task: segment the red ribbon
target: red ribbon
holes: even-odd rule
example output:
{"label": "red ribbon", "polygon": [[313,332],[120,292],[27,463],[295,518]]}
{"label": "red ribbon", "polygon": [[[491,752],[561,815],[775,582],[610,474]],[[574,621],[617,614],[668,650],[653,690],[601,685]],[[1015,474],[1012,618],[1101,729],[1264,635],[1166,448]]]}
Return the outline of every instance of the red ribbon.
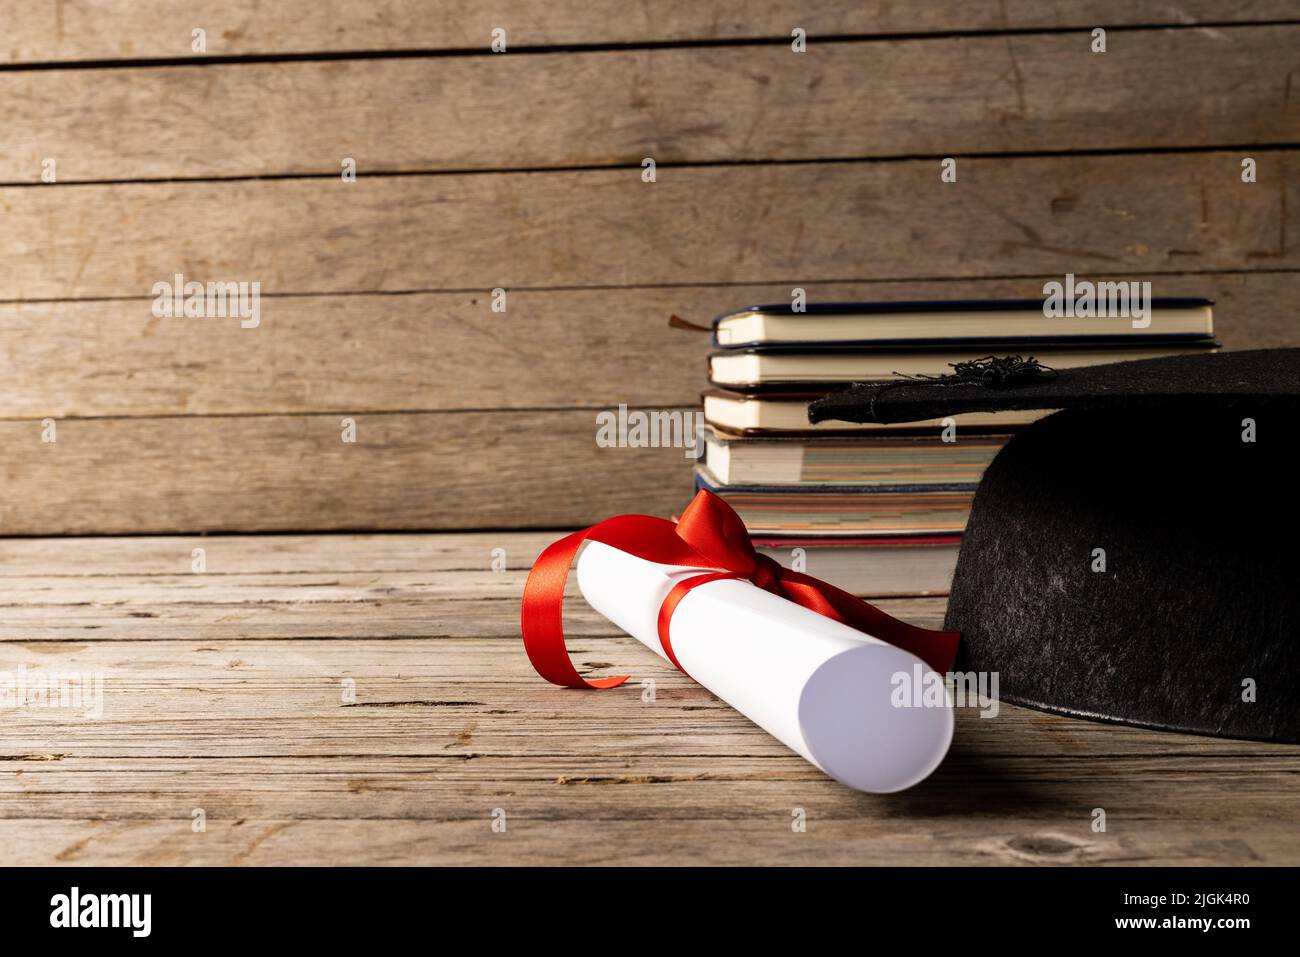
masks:
{"label": "red ribbon", "polygon": [[902,622],[848,593],[808,575],[787,570],[771,558],[757,553],[739,516],[719,497],[702,488],[676,523],[644,515],[617,515],[547,546],[534,564],[525,583],[521,614],[524,645],[532,665],[543,678],[559,686],[602,689],[616,687],[631,677],[624,675],[588,680],[578,673],[568,655],[563,632],[562,611],[565,584],[575,556],[584,541],[599,541],[650,562],[713,569],[677,583],[660,607],[657,632],[669,660],[685,673],[672,650],[669,625],[675,608],[691,589],[715,580],[741,579],[913,654],[942,674],[951,670],[960,633],[928,630]]}

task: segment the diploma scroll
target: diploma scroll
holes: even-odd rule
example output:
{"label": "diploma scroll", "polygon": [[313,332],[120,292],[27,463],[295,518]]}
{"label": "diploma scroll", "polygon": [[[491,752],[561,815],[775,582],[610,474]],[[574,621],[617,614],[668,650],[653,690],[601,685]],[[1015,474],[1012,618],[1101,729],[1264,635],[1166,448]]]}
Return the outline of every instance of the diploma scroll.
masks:
{"label": "diploma scroll", "polygon": [[[954,722],[950,699],[945,693],[943,706],[914,704],[914,695],[896,693],[900,681],[911,683],[932,670],[914,655],[740,579],[723,579],[696,586],[679,602],[669,624],[672,648],[685,673],[834,779],[858,790],[885,793],[906,789],[926,778],[943,760],[952,738]],[[711,570],[653,563],[594,540],[582,552],[576,569],[580,590],[592,608],[666,659],[658,633],[659,610],[670,590],[682,580]]]}

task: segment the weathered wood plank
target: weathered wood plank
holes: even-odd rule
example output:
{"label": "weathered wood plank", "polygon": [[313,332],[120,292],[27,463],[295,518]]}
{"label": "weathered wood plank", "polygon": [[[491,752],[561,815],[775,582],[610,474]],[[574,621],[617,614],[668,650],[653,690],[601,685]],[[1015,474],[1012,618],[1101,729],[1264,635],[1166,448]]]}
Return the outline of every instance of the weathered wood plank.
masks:
{"label": "weathered wood plank", "polygon": [[[14,577],[80,578],[77,588],[89,583],[89,579],[121,580],[137,586],[154,577],[170,578],[193,575],[191,549],[202,546],[206,551],[204,573],[211,578],[229,575],[260,576],[287,574],[360,573],[383,576],[414,572],[479,572],[491,569],[491,549],[505,547],[503,579],[528,568],[539,552],[557,536],[550,531],[484,533],[285,535],[233,536],[182,536],[0,539],[0,587],[12,587]],[[53,590],[38,594],[28,589],[12,588],[16,604],[40,604],[55,596]]]}
{"label": "weathered wood plank", "polygon": [[[297,603],[249,602],[227,607],[204,604],[177,604],[164,609],[124,601],[118,610],[130,620],[111,621],[98,609],[79,605],[62,609],[21,605],[4,609],[0,638],[27,634],[32,641],[83,641],[201,639],[208,637],[266,639],[345,639],[401,637],[488,637],[515,634],[519,624],[519,603],[501,598],[462,598],[452,613],[440,614],[425,601],[397,600],[383,601],[365,600],[322,607]],[[566,617],[566,632],[582,637],[610,636],[612,627],[577,600]]]}
{"label": "weathered wood plank", "polygon": [[[677,313],[703,323],[718,313],[754,302],[788,302],[791,284],[582,290],[523,290],[509,293],[507,313],[493,313],[486,293],[449,293],[384,296],[265,297],[260,328],[245,330],[222,320],[154,319],[147,300],[0,303],[0,335],[6,343],[4,375],[0,376],[0,417],[128,416],[188,414],[429,411],[510,408],[604,408],[624,402],[635,408],[694,406],[703,385],[707,336],[667,328],[667,317]],[[1189,275],[1125,274],[1126,278],[1150,279],[1154,295],[1192,295],[1214,297],[1217,336],[1231,350],[1300,344],[1294,299],[1296,272]],[[803,284],[811,301],[1041,296],[1043,283],[1060,275],[1018,279]]]}
{"label": "weathered wood plank", "polygon": [[690,461],[681,448],[601,448],[596,445],[597,417],[590,411],[500,413],[410,414],[347,417],[356,425],[356,442],[344,442],[344,419],[337,415],[110,419],[71,419],[57,424],[56,442],[43,441],[41,421],[0,421],[6,501],[0,512],[0,531],[6,534],[64,534],[241,530],[342,530],[407,528],[580,527],[622,511],[670,514],[690,499]]}
{"label": "weathered wood plank", "polygon": [[1291,75],[1300,71],[1299,26],[1142,31],[1117,35],[1104,56],[1091,53],[1089,34],[963,37],[883,44],[852,42],[815,45],[810,56],[773,46],[671,49],[557,54],[0,73],[0,101],[6,102],[6,139],[17,146],[0,156],[0,182],[39,182],[50,158],[61,181],[339,173],[345,156],[354,159],[361,173],[629,164],[751,160],[795,160],[1116,148],[1193,147],[1300,142],[1300,96],[1290,97]]}
{"label": "weathered wood plank", "polygon": [[[466,534],[259,536],[196,536],[0,539],[0,640],[24,637],[29,641],[87,643],[122,640],[221,642],[246,639],[439,637],[449,639],[517,636],[518,605],[527,571],[541,549],[556,539],[558,532],[510,532]],[[934,628],[942,622],[943,598],[887,598],[875,602],[894,615]],[[573,599],[565,627],[577,636],[608,636],[614,629],[581,602],[572,579],[567,592]],[[818,573],[817,551],[810,551],[807,568]],[[203,549],[201,571],[195,571],[195,548]]]}
{"label": "weathered wood plank", "polygon": [[59,865],[78,864],[154,866],[211,865],[535,865],[539,862],[596,865],[922,865],[1161,865],[1165,866],[1295,864],[1295,830],[1283,822],[1251,820],[1249,832],[1230,821],[1208,821],[1190,816],[1178,823],[1137,818],[1123,834],[1092,834],[1041,811],[980,812],[942,817],[903,829],[893,820],[810,821],[805,834],[791,833],[789,808],[779,814],[703,820],[685,815],[649,826],[642,820],[523,821],[493,835],[490,818],[445,821],[216,819],[202,834],[192,833],[189,811],[163,820],[118,822],[100,817],[82,821],[0,820],[0,839],[10,848],[13,865]]}
{"label": "weathered wood plank", "polygon": [[[181,639],[204,641],[292,639],[349,640],[400,638],[489,638],[504,635],[514,642],[518,629],[522,574],[510,586],[510,597],[466,594],[453,599],[454,604],[436,604],[428,598],[363,596],[344,601],[307,604],[277,600],[243,589],[236,599],[223,604],[143,601],[118,595],[108,603],[73,602],[67,605],[15,604],[3,608],[0,617],[0,640],[22,637],[34,642],[167,641]],[[942,599],[873,598],[872,603],[890,613],[938,629],[943,619]],[[583,638],[609,637],[615,629],[574,597],[565,618],[566,633]],[[914,604],[928,601],[938,605]]]}
{"label": "weathered wood plank", "polygon": [[961,160],[956,183],[941,184],[939,163],[926,161],[667,168],[654,183],[642,182],[640,169],[537,173],[363,178],[354,184],[314,179],[0,188],[6,231],[0,258],[0,297],[11,299],[151,296],[155,285],[182,271],[188,279],[259,282],[264,293],[420,290],[842,280],[1025,275],[1297,268],[1300,254],[1286,236],[1300,234],[1300,175],[1294,150],[1260,154],[1258,183],[1241,182],[1241,155],[1224,153]]}
{"label": "weathered wood plank", "polygon": [[[812,798],[818,822],[874,817],[878,828],[907,817],[897,801],[870,800],[830,781],[797,756],[773,758],[707,756],[654,759],[628,747],[623,757],[503,758],[449,754],[399,759],[352,758],[156,759],[124,758],[108,773],[105,759],[61,759],[25,763],[13,789],[0,790],[0,819],[39,817],[76,820],[94,817],[106,800],[113,802],[115,820],[186,819],[196,806],[219,818],[447,820],[488,819],[494,806],[527,821],[640,819],[649,826],[684,814],[704,819],[781,820],[802,797]],[[1264,823],[1283,793],[1293,795],[1300,776],[1300,757],[1257,758],[1077,758],[1058,760],[1045,755],[986,763],[956,754],[931,785],[918,788],[905,805],[915,820],[974,808],[971,794],[956,800],[946,789],[970,786],[985,800],[1007,790],[1007,782],[990,782],[989,766],[1008,777],[1020,775],[1051,781],[1071,774],[1079,793],[1090,793],[1126,822],[1165,818],[1171,792],[1180,785],[1194,790],[1177,805],[1204,824],[1244,819]],[[1064,787],[1044,810],[1062,826],[1088,830],[1090,808],[1069,808]],[[632,810],[626,791],[636,789],[643,800]],[[1233,788],[1234,801],[1223,801],[1223,788]],[[1259,765],[1258,775],[1247,771],[1246,762]],[[1300,847],[1300,836],[1295,836],[1290,853]]]}
{"label": "weathered wood plank", "polygon": [[[648,760],[647,774],[663,772],[680,759],[759,757],[798,761],[781,745],[630,638],[585,639],[572,645],[579,663],[612,658],[639,680],[609,695],[573,695],[545,683],[532,672],[517,635],[503,631],[478,639],[248,640],[73,642],[0,642],[0,669],[13,676],[20,669],[102,674],[102,714],[87,716],[82,708],[8,708],[0,744],[10,769],[73,759],[123,757],[146,769],[150,758],[238,761],[276,756],[295,759],[329,758],[336,769],[344,758],[383,758],[363,766],[401,771],[417,770],[422,759],[443,778],[514,775],[545,779],[573,771],[559,762],[576,758],[595,762],[591,774],[608,774],[615,758]],[[1052,760],[1064,766],[1103,758],[1135,762],[1173,774],[1196,768],[1227,773],[1234,759],[1252,757],[1265,769],[1299,771],[1300,750],[1293,746],[1181,735],[1067,719],[1004,704],[991,718],[963,708],[955,761],[995,760],[1020,770],[1028,760]],[[644,699],[641,678],[655,680],[655,700]],[[343,696],[344,678],[352,679],[355,701]],[[487,758],[486,766],[464,762]]]}
{"label": "weathered wood plank", "polygon": [[493,28],[505,27],[510,47],[786,37],[800,25],[814,38],[819,34],[866,34],[1167,24],[1175,26],[1295,18],[1294,6],[1285,0],[1255,0],[1226,6],[1211,0],[1183,0],[1175,7],[1160,0],[1091,0],[1066,4],[1046,4],[1032,0],[950,0],[920,4],[899,4],[883,0],[809,0],[796,4],[774,0],[721,0],[707,4],[684,0],[663,0],[631,7],[620,0],[549,2],[510,0],[382,0],[363,4],[329,3],[289,0],[267,5],[253,0],[122,0],[112,3],[33,5],[7,0],[0,6],[0,63],[190,57],[194,28],[206,30],[206,55],[263,55],[415,49],[488,50]]}

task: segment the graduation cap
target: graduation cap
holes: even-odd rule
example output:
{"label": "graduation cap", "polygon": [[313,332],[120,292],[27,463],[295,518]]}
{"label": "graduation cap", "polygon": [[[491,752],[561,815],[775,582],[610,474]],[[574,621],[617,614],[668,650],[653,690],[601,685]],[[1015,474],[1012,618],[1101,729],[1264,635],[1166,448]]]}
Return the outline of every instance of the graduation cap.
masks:
{"label": "graduation cap", "polygon": [[1300,348],[1196,354],[1053,371],[1019,357],[992,357],[958,365],[953,376],[857,385],[811,404],[810,421],[907,422],[977,411],[1060,409],[1014,436],[989,466],[977,491],[952,585],[945,627],[964,634],[958,669],[999,672],[1001,699],[1041,710],[1099,720],[1217,736],[1300,743]]}

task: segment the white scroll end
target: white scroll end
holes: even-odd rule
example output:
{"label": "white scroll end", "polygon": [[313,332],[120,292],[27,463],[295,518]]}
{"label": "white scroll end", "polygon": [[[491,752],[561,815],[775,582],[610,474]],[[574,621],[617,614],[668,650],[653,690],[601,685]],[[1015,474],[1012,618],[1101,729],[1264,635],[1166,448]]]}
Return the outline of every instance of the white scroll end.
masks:
{"label": "white scroll end", "polygon": [[819,666],[804,686],[798,705],[799,722],[807,748],[818,765],[838,781],[858,790],[875,793],[892,793],[912,787],[930,775],[944,759],[951,744],[955,720],[950,696],[945,686],[940,695],[925,694],[925,687],[943,679],[915,656],[894,646],[865,644],[836,655]]}

